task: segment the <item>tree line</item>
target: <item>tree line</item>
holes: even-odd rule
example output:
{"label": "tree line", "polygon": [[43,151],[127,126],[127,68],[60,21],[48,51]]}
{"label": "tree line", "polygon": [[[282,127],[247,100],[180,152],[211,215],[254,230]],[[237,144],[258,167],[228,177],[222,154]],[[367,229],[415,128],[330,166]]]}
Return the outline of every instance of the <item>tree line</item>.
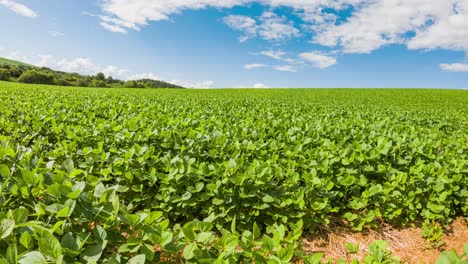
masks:
{"label": "tree line", "polygon": [[123,88],[183,88],[183,87],[162,81],[149,79],[123,81],[118,79],[114,79],[111,75],[106,77],[102,72],[92,76],[82,75],[75,73],[69,73],[60,71],[56,71],[45,67],[37,67],[22,65],[0,64],[0,81],[9,81],[32,84],[41,84],[65,86],[88,87],[100,87]]}

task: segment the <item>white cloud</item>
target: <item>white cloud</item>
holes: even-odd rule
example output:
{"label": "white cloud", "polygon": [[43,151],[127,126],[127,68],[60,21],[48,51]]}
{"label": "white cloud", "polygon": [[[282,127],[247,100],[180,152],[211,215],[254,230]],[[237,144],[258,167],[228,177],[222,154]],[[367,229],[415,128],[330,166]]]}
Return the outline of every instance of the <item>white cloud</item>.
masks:
{"label": "white cloud", "polygon": [[[312,64],[315,67],[323,69],[331,66],[337,63],[337,59],[321,52],[316,51],[312,52],[308,52],[299,54],[298,58],[291,58],[286,56],[289,55],[285,52],[280,50],[265,50],[267,51],[262,51],[256,54],[266,56],[275,60],[288,63],[284,65],[271,66],[272,69],[279,71],[288,72],[298,72],[298,67],[302,65],[307,62]],[[271,67],[269,66],[264,64],[264,67]]]}
{"label": "white cloud", "polygon": [[260,19],[261,23],[259,26],[258,33],[263,39],[267,40],[278,41],[294,37],[298,37],[300,34],[299,30],[294,27],[293,23],[288,21],[286,17],[283,16],[281,17],[272,12],[265,12]]}
{"label": "white cloud", "polygon": [[177,85],[188,88],[199,89],[208,89],[213,87],[214,83],[214,81],[208,80],[209,81],[193,82],[177,80],[173,80],[168,82],[175,85]]}
{"label": "white cloud", "polygon": [[294,66],[288,65],[281,65],[277,66],[275,66],[272,68],[278,71],[289,72],[297,72],[297,70]]}
{"label": "white cloud", "polygon": [[299,30],[294,27],[293,23],[288,21],[286,17],[282,16],[281,17],[272,12],[264,12],[259,18],[258,22],[250,17],[238,15],[231,15],[224,18],[224,22],[233,29],[244,32],[244,35],[238,39],[243,42],[253,37],[258,36],[269,41],[279,41],[299,36],[300,34]]}
{"label": "white cloud", "polygon": [[252,89],[250,88],[258,89],[262,89],[271,88],[270,86],[260,82],[258,82],[253,84],[247,85],[244,84],[240,85],[235,85],[227,88],[240,89]]}
{"label": "white cloud", "polygon": [[259,3],[267,6],[273,9],[279,7],[286,7],[291,8],[307,22],[327,22],[335,20],[335,16],[329,13],[322,12],[325,8],[342,9],[351,6],[358,6],[363,3],[372,0],[196,0],[173,0],[169,1],[149,0],[102,0],[101,8],[105,16],[115,18],[114,22],[123,28],[131,29],[140,28],[148,25],[150,21],[156,21],[169,20],[172,15],[179,14],[185,10],[198,10],[208,8],[231,8],[235,6],[244,6],[253,3]]}
{"label": "white cloud", "polygon": [[[313,36],[313,40],[318,44],[331,47],[338,47],[343,53],[369,53],[386,45],[397,44],[405,45],[411,49],[444,49],[468,51],[468,0],[462,0],[196,0],[174,0],[170,1],[146,0],[103,0],[101,5],[104,15],[100,16],[106,28],[115,32],[125,32],[131,29],[136,31],[154,21],[168,20],[172,15],[181,13],[185,10],[197,10],[210,7],[215,8],[231,8],[235,6],[245,6],[255,2],[263,5],[272,10],[278,7],[287,7],[302,19],[302,29]],[[265,39],[274,41],[297,37],[302,34],[287,19],[271,12],[267,12],[256,19],[243,16],[228,16],[224,21],[233,28],[245,32],[239,40],[244,41],[253,36],[259,36]],[[336,15],[326,10],[338,11],[346,9],[350,10],[349,16],[342,19],[338,22]]]}
{"label": "white cloud", "polygon": [[256,69],[261,68],[268,67],[268,65],[263,64],[259,64],[255,63],[253,64],[248,64],[244,65],[244,68],[248,70]]}
{"label": "white cloud", "polygon": [[99,72],[102,68],[98,66],[88,58],[84,58],[80,57],[72,59],[68,59],[66,58],[62,59],[58,59],[51,55],[40,55],[41,61],[36,65],[43,67],[48,67],[57,70],[67,72],[74,72],[82,74],[87,74],[91,75]]}
{"label": "white cloud", "polygon": [[434,49],[439,48],[453,50],[463,50],[468,51],[468,1],[466,1],[463,9],[460,4],[459,13],[444,14],[436,21],[434,25],[424,30],[417,30],[415,37],[409,40],[408,45],[409,49]]}
{"label": "white cloud", "polygon": [[99,72],[102,72],[104,75],[119,79],[127,80],[130,75],[130,71],[119,67],[114,65],[100,65],[94,62],[89,58],[80,57],[76,58],[66,58],[58,59],[51,55],[38,55],[41,59],[36,65],[43,67],[48,67],[55,70],[67,72],[72,72],[87,75],[94,75]]}
{"label": "white cloud", "polygon": [[456,72],[468,72],[468,64],[466,63],[456,63],[452,64],[440,64],[440,68],[445,71]]}
{"label": "white cloud", "polygon": [[341,46],[345,53],[368,53],[385,45],[394,44],[405,44],[411,49],[430,49],[441,48],[455,50],[468,50],[468,1],[464,0],[437,1],[431,0],[379,0],[377,1],[362,1],[363,5],[344,23],[330,26],[316,33],[315,39],[316,43],[327,46]]}
{"label": "white cloud", "polygon": [[[128,22],[129,21],[122,20],[107,16],[98,16],[102,21],[100,24],[101,26],[110,31],[118,33],[127,33],[127,29],[132,29],[138,31],[140,30],[140,28],[132,23]],[[86,13],[84,13],[93,16],[97,16],[90,14]]]}
{"label": "white cloud", "polygon": [[0,0],[0,5],[2,5],[8,8],[14,12],[20,15],[31,18],[34,18],[38,16],[37,13],[30,8],[13,0]]}
{"label": "white cloud", "polygon": [[233,29],[241,31],[244,31],[245,35],[244,35],[239,38],[240,42],[244,42],[257,34],[257,22],[253,19],[249,17],[245,16],[235,15],[226,16],[223,20],[225,24],[226,24]]}
{"label": "white cloud", "polygon": [[149,21],[154,21],[169,20],[170,15],[179,13],[183,10],[190,9],[201,9],[209,7],[225,8],[229,8],[248,1],[242,0],[201,0],[197,1],[191,0],[177,0],[173,1],[145,0],[103,0],[101,6],[104,12],[109,15],[106,17],[116,19],[113,21],[104,21],[111,25],[116,26],[126,31],[128,29],[138,29],[144,26],[148,25]]}
{"label": "white cloud", "polygon": [[23,62],[28,64],[32,64],[34,63],[33,59],[29,56],[25,55],[20,52],[14,51],[16,52],[12,52],[6,55],[5,54],[5,58],[12,60]]}
{"label": "white cloud", "polygon": [[66,35],[62,33],[57,31],[51,30],[47,32],[49,33],[48,34],[54,37],[62,37]]}
{"label": "white cloud", "polygon": [[128,76],[130,72],[126,69],[122,69],[118,67],[113,65],[109,65],[102,69],[101,72],[105,74],[107,76],[111,76],[115,78],[122,79],[128,79]]}
{"label": "white cloud", "polygon": [[47,63],[45,66],[58,70],[68,72],[76,72],[81,74],[92,75],[101,72],[107,76],[111,76],[115,78],[125,78],[126,74],[127,74],[128,70],[119,68],[119,67],[113,65],[103,66],[94,63],[91,59],[87,58],[83,58],[79,57],[80,58],[69,59],[65,58],[65,59],[56,60],[54,59]]}
{"label": "white cloud", "polygon": [[334,65],[338,62],[335,58],[328,56],[320,52],[314,51],[315,52],[301,53],[299,56],[303,59],[311,63],[316,67],[323,69]]}
{"label": "white cloud", "polygon": [[270,87],[262,83],[257,83],[253,85],[253,88],[259,89],[262,88],[270,88]]}
{"label": "white cloud", "polygon": [[127,30],[120,26],[112,24],[105,22],[101,22],[100,25],[105,29],[112,32],[119,33],[127,33]]}
{"label": "white cloud", "polygon": [[142,73],[140,74],[134,74],[129,77],[128,76],[128,80],[137,80],[146,79],[161,80],[161,78],[157,75],[153,73]]}
{"label": "white cloud", "polygon": [[287,54],[283,51],[280,51],[268,50],[266,51],[262,51],[258,54],[262,55],[278,60],[284,60],[284,58],[283,57]]}
{"label": "white cloud", "polygon": [[287,53],[283,51],[279,50],[265,50],[267,51],[262,51],[259,53],[257,54],[269,57],[273,59],[289,63],[301,63],[298,60],[286,57]]}
{"label": "white cloud", "polygon": [[126,34],[128,31],[128,29],[132,29],[138,31],[140,30],[140,28],[134,24],[121,19],[116,18],[105,15],[97,15],[89,12],[83,11],[82,10],[81,15],[83,15],[93,17],[97,17],[101,19],[100,25],[105,29],[112,32]]}

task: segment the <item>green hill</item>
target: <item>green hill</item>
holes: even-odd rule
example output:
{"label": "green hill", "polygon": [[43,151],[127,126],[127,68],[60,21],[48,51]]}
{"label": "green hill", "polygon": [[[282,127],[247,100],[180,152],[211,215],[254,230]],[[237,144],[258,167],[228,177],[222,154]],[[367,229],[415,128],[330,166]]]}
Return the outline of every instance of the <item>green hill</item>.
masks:
{"label": "green hill", "polygon": [[64,86],[95,87],[100,87],[119,88],[123,87],[128,88],[183,88],[183,87],[159,80],[145,79],[127,81],[123,80],[115,79],[111,76],[106,76],[102,73],[98,73],[93,76],[82,75],[77,73],[64,72],[44,67],[40,67],[17,61],[4,58],[0,58],[0,80],[25,83],[38,84],[44,84]]}
{"label": "green hill", "polygon": [[9,65],[22,66],[35,67],[37,67],[26,63],[21,62],[0,57],[0,65],[5,64]]}

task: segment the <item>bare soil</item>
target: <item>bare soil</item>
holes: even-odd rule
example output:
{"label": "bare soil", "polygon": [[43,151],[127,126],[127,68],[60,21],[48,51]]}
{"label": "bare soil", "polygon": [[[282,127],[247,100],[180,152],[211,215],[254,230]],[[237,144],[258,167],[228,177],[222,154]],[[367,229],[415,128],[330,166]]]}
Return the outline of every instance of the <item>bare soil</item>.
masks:
{"label": "bare soil", "polygon": [[[335,261],[342,259],[346,259],[350,261],[355,258],[362,259],[368,253],[367,248],[374,240],[386,240],[389,244],[389,250],[393,252],[393,256],[397,256],[401,260],[411,264],[428,263],[433,264],[442,251],[454,249],[460,254],[463,250],[463,245],[468,243],[468,222],[463,218],[459,218],[446,228],[442,238],[444,245],[439,248],[432,248],[425,239],[421,236],[422,232],[421,227],[416,227],[401,229],[397,229],[385,224],[381,224],[377,230],[367,230],[363,232],[353,232],[349,227],[339,226],[327,228],[321,228],[312,234],[308,234],[303,237],[303,244],[305,252],[310,254],[322,252],[325,253],[325,258],[330,258]],[[350,256],[344,244],[347,242],[360,244],[359,252]]]}

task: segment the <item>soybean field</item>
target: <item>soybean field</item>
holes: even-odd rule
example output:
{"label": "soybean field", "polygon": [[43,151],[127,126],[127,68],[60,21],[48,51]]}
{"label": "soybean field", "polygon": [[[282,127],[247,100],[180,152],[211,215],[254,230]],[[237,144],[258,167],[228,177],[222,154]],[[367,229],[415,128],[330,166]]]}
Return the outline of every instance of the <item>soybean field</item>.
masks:
{"label": "soybean field", "polygon": [[[339,223],[358,232],[373,228],[382,222],[402,229],[417,223],[447,225],[455,219],[468,217],[468,91],[456,90],[392,89],[250,89],[198,90],[73,88],[0,82],[0,263],[320,263],[330,261],[320,253],[309,254],[303,251],[302,236],[319,228]],[[369,256],[352,263],[400,263],[387,249],[385,241],[378,241],[369,247]],[[468,245],[464,252],[444,252],[439,259],[468,259]]]}

